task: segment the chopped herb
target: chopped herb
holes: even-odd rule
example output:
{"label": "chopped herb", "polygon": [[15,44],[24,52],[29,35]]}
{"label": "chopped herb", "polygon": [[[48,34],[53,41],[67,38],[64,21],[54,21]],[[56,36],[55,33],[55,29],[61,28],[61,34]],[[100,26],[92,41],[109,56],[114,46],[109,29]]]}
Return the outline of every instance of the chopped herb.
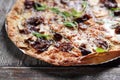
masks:
{"label": "chopped herb", "polygon": [[102,48],[96,48],[96,52],[99,53],[107,52],[108,51]]}
{"label": "chopped herb", "polygon": [[60,12],[58,8],[51,8],[52,11],[58,14],[60,13]]}
{"label": "chopped herb", "polygon": [[61,13],[66,17],[70,17],[71,15],[69,12],[65,11]]}
{"label": "chopped herb", "polygon": [[83,10],[85,10],[87,6],[87,2],[85,0],[82,4],[83,8]]}
{"label": "chopped herb", "polygon": [[109,10],[113,11],[117,11],[120,10],[120,8],[112,8]]}
{"label": "chopped herb", "polygon": [[37,32],[35,32],[32,34],[38,38],[42,38],[49,39],[50,35],[41,34]]}
{"label": "chopped herb", "polygon": [[35,4],[35,9],[38,11],[43,11],[47,9],[47,6],[45,5],[37,6],[39,5]]}
{"label": "chopped herb", "polygon": [[74,9],[72,9],[72,10],[71,13],[72,11],[72,16],[76,17],[77,18],[82,16],[85,12],[85,10],[87,6],[87,2],[85,0],[82,4],[83,8],[83,10],[79,12]]}
{"label": "chopped herb", "polygon": [[71,13],[72,11],[72,16],[76,17],[80,17],[81,16],[83,12],[78,12],[74,9],[72,9]]}
{"label": "chopped herb", "polygon": [[65,26],[71,28],[73,28],[77,25],[73,22],[64,22],[64,24]]}

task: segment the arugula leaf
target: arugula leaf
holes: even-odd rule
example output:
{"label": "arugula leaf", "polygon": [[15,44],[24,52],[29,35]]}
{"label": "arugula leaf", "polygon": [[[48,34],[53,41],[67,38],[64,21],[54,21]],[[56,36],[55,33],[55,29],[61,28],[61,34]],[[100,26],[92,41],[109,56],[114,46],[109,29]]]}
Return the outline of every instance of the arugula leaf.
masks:
{"label": "arugula leaf", "polygon": [[46,5],[38,6],[36,3],[35,5],[35,9],[38,11],[43,11],[47,9],[47,6]]}
{"label": "arugula leaf", "polygon": [[67,27],[72,28],[76,26],[76,24],[72,22],[64,22],[64,25]]}
{"label": "arugula leaf", "polygon": [[35,32],[32,34],[38,38],[43,38],[47,39],[51,36],[49,35],[41,34],[37,32]]}
{"label": "arugula leaf", "polygon": [[51,8],[52,11],[58,14],[60,13],[60,12],[58,8]]}
{"label": "arugula leaf", "polygon": [[107,50],[103,49],[98,47],[97,49],[96,47],[96,52],[99,53],[107,52]]}

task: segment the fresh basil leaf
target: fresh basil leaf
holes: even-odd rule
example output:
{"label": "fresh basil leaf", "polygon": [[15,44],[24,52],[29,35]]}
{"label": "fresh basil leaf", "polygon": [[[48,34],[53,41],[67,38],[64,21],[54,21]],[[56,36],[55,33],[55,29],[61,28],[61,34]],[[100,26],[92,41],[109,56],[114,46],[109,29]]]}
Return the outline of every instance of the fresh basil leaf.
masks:
{"label": "fresh basil leaf", "polygon": [[43,11],[47,9],[47,6],[45,5],[39,6],[35,4],[35,9],[38,11]]}
{"label": "fresh basil leaf", "polygon": [[98,47],[97,49],[96,47],[96,52],[99,53],[107,52],[107,50],[103,49]]}
{"label": "fresh basil leaf", "polygon": [[43,38],[47,39],[51,36],[49,35],[41,34],[37,32],[35,32],[32,34],[38,38]]}
{"label": "fresh basil leaf", "polygon": [[58,14],[60,13],[60,12],[58,8],[51,8],[52,11]]}
{"label": "fresh basil leaf", "polygon": [[64,25],[67,27],[72,28],[76,26],[76,24],[72,22],[64,22]]}

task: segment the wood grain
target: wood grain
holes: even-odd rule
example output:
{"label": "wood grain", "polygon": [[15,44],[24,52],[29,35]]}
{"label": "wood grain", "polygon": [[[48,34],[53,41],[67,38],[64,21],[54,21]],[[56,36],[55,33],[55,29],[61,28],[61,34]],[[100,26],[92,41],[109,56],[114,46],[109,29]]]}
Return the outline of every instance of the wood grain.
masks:
{"label": "wood grain", "polygon": [[[119,80],[120,78],[120,69],[118,68],[96,68],[96,70],[95,70],[92,68],[87,68],[86,66],[86,70],[85,72],[84,68],[78,68],[80,67],[75,68],[71,67],[67,68],[66,66],[66,68],[62,67],[60,68],[59,66],[59,69],[55,67],[51,68],[47,67],[39,68],[28,68],[22,67],[24,68],[20,68],[16,67],[18,68],[0,68],[0,75],[1,73],[0,78],[3,80]],[[73,71],[74,69],[74,73]]]}

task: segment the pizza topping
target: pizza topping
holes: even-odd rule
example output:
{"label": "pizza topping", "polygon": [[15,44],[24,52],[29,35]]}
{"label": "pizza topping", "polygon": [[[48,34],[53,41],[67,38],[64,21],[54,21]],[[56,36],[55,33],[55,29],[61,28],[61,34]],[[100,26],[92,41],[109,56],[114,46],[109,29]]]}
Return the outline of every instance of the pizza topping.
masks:
{"label": "pizza topping", "polygon": [[26,0],[25,1],[24,6],[25,4],[25,9],[29,9],[33,7],[34,5],[34,1]]}
{"label": "pizza topping", "polygon": [[39,32],[40,28],[39,27],[35,27],[33,26],[29,29],[32,31]]}
{"label": "pizza topping", "polygon": [[18,31],[22,34],[29,34],[31,32],[27,29],[23,29]]}
{"label": "pizza topping", "polygon": [[58,33],[55,33],[54,35],[54,39],[55,41],[59,41],[62,40],[62,35]]}
{"label": "pizza topping", "polygon": [[102,48],[98,48],[100,47],[96,48],[96,52],[99,53],[107,52],[108,51]]}
{"label": "pizza topping", "polygon": [[27,23],[31,25],[36,26],[44,22],[44,19],[40,17],[35,17],[28,19]]}
{"label": "pizza topping", "polygon": [[99,39],[95,40],[97,41],[96,44],[99,48],[105,49],[105,50],[109,48],[109,46],[107,42],[103,40]]}
{"label": "pizza topping", "polygon": [[114,16],[120,16],[120,11],[115,11],[114,14]]}
{"label": "pizza topping", "polygon": [[35,3],[34,6],[35,10],[39,11],[43,11],[47,9],[47,6],[46,5],[42,5],[39,3]]}
{"label": "pizza topping", "polygon": [[105,7],[107,7],[109,9],[113,8],[117,8],[117,4],[116,0],[105,0],[104,3]]}
{"label": "pizza topping", "polygon": [[63,51],[64,52],[68,52],[72,50],[73,48],[73,46],[71,46],[71,43],[65,42],[61,43],[58,43],[54,46],[60,49],[59,50]]}
{"label": "pizza topping", "polygon": [[64,25],[69,28],[75,28],[76,27],[76,23],[74,22],[64,22]]}
{"label": "pizza topping", "polygon": [[84,16],[77,18],[74,20],[78,23],[82,23],[90,19],[92,17],[90,15],[86,14]]}
{"label": "pizza topping", "polygon": [[117,26],[115,29],[115,33],[118,34],[120,34],[120,26]]}
{"label": "pizza topping", "polygon": [[62,4],[66,4],[70,1],[68,0],[61,0],[60,1]]}
{"label": "pizza topping", "polygon": [[92,52],[82,47],[78,48],[80,49],[83,56],[86,55],[90,54]]}
{"label": "pizza topping", "polygon": [[41,39],[43,38],[39,38],[32,44],[33,48],[35,48],[38,52],[42,53],[41,52],[47,51],[51,44],[51,42],[47,40]]}
{"label": "pizza topping", "polygon": [[41,34],[37,32],[35,32],[32,34],[38,38],[48,39],[52,36],[49,35]]}

